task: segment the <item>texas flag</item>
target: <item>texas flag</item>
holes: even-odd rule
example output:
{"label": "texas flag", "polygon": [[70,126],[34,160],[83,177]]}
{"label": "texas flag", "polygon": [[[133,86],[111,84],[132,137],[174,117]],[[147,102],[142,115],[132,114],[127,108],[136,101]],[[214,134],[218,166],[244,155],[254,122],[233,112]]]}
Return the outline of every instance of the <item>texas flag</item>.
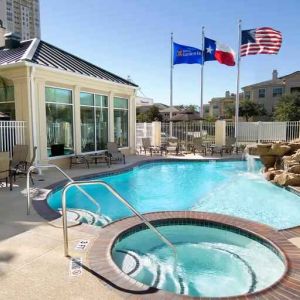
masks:
{"label": "texas flag", "polygon": [[205,47],[204,52],[204,61],[208,61],[217,60],[219,63],[224,64],[228,66],[234,66],[235,64],[235,54],[233,50],[229,47],[223,44],[219,43],[214,40],[207,38],[205,38],[205,44],[204,42]]}

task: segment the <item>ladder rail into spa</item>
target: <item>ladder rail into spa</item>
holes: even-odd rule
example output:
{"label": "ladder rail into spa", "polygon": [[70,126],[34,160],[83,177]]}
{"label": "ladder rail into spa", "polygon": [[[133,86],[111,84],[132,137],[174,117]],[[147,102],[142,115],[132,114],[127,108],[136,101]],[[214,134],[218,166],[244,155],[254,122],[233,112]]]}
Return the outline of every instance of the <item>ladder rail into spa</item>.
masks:
{"label": "ladder rail into spa", "polygon": [[[43,169],[52,168],[56,169],[67,179],[71,182],[74,182],[74,180],[59,167],[57,165],[51,164],[46,164],[44,165],[34,165],[29,168],[27,174],[27,215],[29,215],[32,204],[32,200],[30,196],[30,176],[32,171],[36,169],[38,170]],[[101,208],[98,202],[89,194],[85,191],[79,186],[77,186],[78,190],[82,192],[97,208],[97,212],[99,212],[100,214]]]}
{"label": "ladder rail into spa", "polygon": [[149,229],[157,235],[159,239],[169,247],[170,247],[174,254],[175,259],[177,255],[175,246],[162,234],[148,221],[146,217],[141,214],[123,197],[109,184],[101,180],[97,180],[95,181],[76,181],[70,182],[65,185],[63,189],[62,200],[62,208],[63,222],[64,244],[64,248],[65,256],[68,257],[68,232],[66,210],[67,212],[66,203],[66,194],[69,188],[73,186],[88,185],[99,185],[103,186],[110,192],[122,203],[134,213]]}
{"label": "ladder rail into spa", "polygon": [[101,180],[93,181],[75,181],[60,168],[56,165],[50,164],[47,165],[38,165],[32,166],[28,169],[27,176],[27,215],[29,215],[32,203],[31,204],[30,189],[30,175],[32,171],[36,169],[40,169],[55,168],[69,180],[69,183],[66,184],[63,189],[62,200],[62,210],[63,224],[64,246],[64,250],[65,256],[68,256],[68,242],[67,221],[66,210],[67,212],[66,203],[66,192],[70,187],[75,185],[92,203],[96,205],[100,213],[100,206],[98,202],[79,186],[81,185],[95,185],[97,184],[103,186],[108,190],[122,203],[126,206],[153,232],[159,237],[159,239],[169,247],[170,247],[174,254],[176,259],[177,254],[175,246],[163,235],[141,214],[124,198],[111,186],[105,182]]}

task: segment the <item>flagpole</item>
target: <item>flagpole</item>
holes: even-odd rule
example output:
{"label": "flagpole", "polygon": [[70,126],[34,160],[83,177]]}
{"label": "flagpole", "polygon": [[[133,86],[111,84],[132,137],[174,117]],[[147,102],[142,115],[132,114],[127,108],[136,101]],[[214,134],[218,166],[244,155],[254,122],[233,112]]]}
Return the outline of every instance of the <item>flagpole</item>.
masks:
{"label": "flagpole", "polygon": [[173,31],[171,34],[171,51],[170,56],[171,54],[170,61],[170,119],[169,136],[172,137],[173,135],[173,125],[171,120],[172,118],[173,100]]}
{"label": "flagpole", "polygon": [[241,20],[239,20],[238,25],[238,45],[237,68],[237,87],[236,94],[235,113],[235,133],[236,145],[237,147],[238,138],[239,112],[239,99],[240,81],[240,55],[241,37]]}
{"label": "flagpole", "polygon": [[203,25],[202,28],[202,57],[201,74],[201,91],[200,108],[200,116],[202,119],[204,115],[203,106],[203,84],[204,66],[204,58],[205,48],[204,50],[205,44],[205,35],[204,31],[205,27]]}

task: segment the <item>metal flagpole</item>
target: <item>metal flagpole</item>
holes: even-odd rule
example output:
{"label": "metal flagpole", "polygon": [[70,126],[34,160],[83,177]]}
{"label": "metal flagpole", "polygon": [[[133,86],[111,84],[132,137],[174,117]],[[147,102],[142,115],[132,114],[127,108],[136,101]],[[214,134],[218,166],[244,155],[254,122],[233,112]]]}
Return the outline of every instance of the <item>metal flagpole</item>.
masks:
{"label": "metal flagpole", "polygon": [[238,47],[237,66],[237,87],[236,94],[235,113],[235,134],[236,144],[237,146],[238,138],[238,132],[239,114],[239,99],[240,81],[240,55],[241,37],[241,20],[239,20],[238,25]]}
{"label": "metal flagpole", "polygon": [[202,119],[204,115],[203,106],[203,82],[204,66],[204,62],[205,44],[205,35],[204,31],[205,27],[203,25],[202,28],[202,58],[201,75],[201,95],[200,112],[200,116]]}
{"label": "metal flagpole", "polygon": [[169,136],[172,137],[173,135],[173,125],[171,120],[172,116],[173,102],[173,33],[171,33],[171,51],[170,68],[170,119]]}

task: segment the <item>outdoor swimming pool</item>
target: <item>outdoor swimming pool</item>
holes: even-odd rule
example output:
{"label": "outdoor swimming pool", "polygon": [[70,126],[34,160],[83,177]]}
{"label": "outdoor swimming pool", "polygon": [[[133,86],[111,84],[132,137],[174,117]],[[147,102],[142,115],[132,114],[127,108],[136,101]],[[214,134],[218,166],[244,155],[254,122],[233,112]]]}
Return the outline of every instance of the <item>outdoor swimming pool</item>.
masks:
{"label": "outdoor swimming pool", "polygon": [[[110,184],[141,213],[171,210],[190,210],[219,213],[243,218],[266,224],[278,229],[289,228],[300,224],[300,198],[296,195],[272,184],[264,180],[259,170],[261,166],[259,162],[256,163],[255,171],[248,172],[246,161],[195,162],[191,161],[174,162],[166,161],[164,162],[155,162],[144,164],[126,172],[100,178]],[[97,200],[101,207],[101,213],[108,220],[115,220],[132,215],[129,210],[104,188],[96,185],[83,188]],[[72,187],[67,194],[67,208],[80,209],[95,213],[97,212],[96,206],[86,199],[84,195],[78,191],[76,187]],[[49,194],[48,203],[52,209],[58,210],[61,206],[61,189]]]}

